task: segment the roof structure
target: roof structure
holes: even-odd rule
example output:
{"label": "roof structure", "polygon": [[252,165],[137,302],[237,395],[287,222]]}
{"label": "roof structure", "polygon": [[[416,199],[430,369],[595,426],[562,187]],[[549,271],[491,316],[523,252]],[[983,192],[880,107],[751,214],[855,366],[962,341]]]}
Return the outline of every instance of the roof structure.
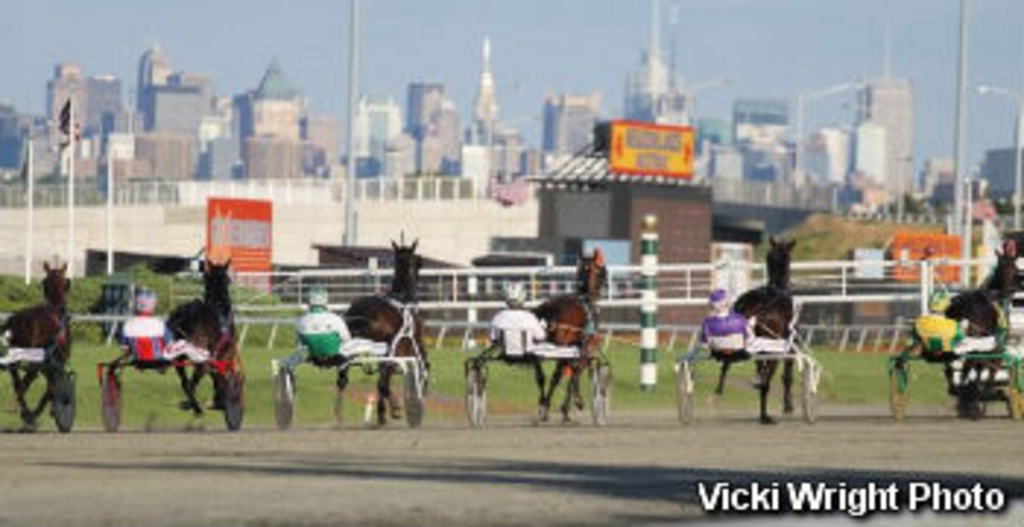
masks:
{"label": "roof structure", "polygon": [[290,87],[286,80],[278,62],[274,60],[269,65],[256,91],[255,96],[258,99],[291,100],[297,97],[298,93]]}
{"label": "roof structure", "polygon": [[596,149],[593,143],[586,146],[565,162],[543,175],[529,179],[545,187],[586,188],[605,186],[611,184],[629,184],[680,187],[707,186],[706,180],[695,178],[688,179],[649,174],[628,174],[612,172],[607,154]]}

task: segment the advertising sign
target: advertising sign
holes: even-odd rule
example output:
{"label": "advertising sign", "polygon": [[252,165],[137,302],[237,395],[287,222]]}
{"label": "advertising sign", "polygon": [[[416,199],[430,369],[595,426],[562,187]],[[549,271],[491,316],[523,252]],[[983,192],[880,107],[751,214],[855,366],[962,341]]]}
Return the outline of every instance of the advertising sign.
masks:
{"label": "advertising sign", "polygon": [[672,126],[621,120],[615,120],[598,129],[607,137],[598,138],[598,144],[606,147],[611,173],[647,176],[660,176],[685,179],[691,178],[693,174],[693,162],[695,143],[694,131],[691,127]]}
{"label": "advertising sign", "polygon": [[[905,231],[901,231],[896,233],[890,246],[890,258],[894,260],[917,261],[928,259],[959,259],[961,254],[961,242],[959,236],[936,233]],[[894,268],[894,278],[899,281],[908,282],[914,282],[920,280],[920,267],[916,265],[899,265]],[[935,270],[935,281],[947,283],[958,281],[960,276],[958,267],[947,265],[938,265]]]}
{"label": "advertising sign", "polygon": [[248,272],[265,272],[271,270],[272,258],[272,230],[273,223],[272,202],[264,200],[217,198],[209,198],[207,206],[207,238],[206,253],[210,259],[217,261],[231,259],[233,271]]}

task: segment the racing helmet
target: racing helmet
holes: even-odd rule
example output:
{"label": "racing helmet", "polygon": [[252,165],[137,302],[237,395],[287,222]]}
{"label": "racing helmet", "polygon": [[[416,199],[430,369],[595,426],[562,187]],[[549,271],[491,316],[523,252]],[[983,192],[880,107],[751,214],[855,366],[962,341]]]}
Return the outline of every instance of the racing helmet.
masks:
{"label": "racing helmet", "polygon": [[951,300],[948,293],[944,291],[936,291],[930,296],[928,306],[931,313],[944,313],[949,307]]}
{"label": "racing helmet", "polygon": [[328,304],[328,294],[326,289],[318,286],[310,289],[308,296],[308,303],[310,308],[326,308]]}
{"label": "racing helmet", "polygon": [[155,312],[157,304],[157,297],[154,291],[146,287],[141,287],[136,290],[136,292],[134,300],[135,312],[141,315],[153,315]]}
{"label": "racing helmet", "polygon": [[506,304],[510,307],[517,308],[521,308],[525,301],[525,290],[522,283],[515,282],[510,282],[505,285],[504,291]]}
{"label": "racing helmet", "polygon": [[709,296],[709,304],[714,311],[719,312],[723,312],[729,309],[730,305],[728,292],[724,289],[714,289]]}

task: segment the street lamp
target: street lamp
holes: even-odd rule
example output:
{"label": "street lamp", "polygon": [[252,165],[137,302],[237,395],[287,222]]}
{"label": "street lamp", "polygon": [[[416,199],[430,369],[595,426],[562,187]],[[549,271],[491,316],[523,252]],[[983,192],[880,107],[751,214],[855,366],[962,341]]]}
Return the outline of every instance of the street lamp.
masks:
{"label": "street lamp", "polygon": [[794,148],[794,178],[800,181],[803,177],[803,110],[804,104],[829,96],[860,88],[864,86],[864,82],[860,80],[854,80],[820,89],[801,92],[797,92],[796,134],[796,138]]}
{"label": "street lamp", "polygon": [[980,85],[977,89],[979,94],[986,95],[999,95],[1012,100],[1017,105],[1017,115],[1014,136],[1014,190],[1012,199],[1013,213],[1013,226],[1016,231],[1021,230],[1021,153],[1024,148],[1024,129],[1024,95],[1014,93],[1004,88],[987,85]]}

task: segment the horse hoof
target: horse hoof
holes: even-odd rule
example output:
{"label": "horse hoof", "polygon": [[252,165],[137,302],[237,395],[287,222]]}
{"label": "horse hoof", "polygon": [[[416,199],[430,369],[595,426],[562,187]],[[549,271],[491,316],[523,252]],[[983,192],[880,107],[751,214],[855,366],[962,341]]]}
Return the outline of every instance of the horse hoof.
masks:
{"label": "horse hoof", "polygon": [[538,408],[537,417],[537,422],[542,423],[547,422],[549,418],[549,413],[548,409],[542,406]]}
{"label": "horse hoof", "polygon": [[763,425],[773,425],[777,424],[777,421],[773,418],[769,416],[762,416],[760,419],[760,423]]}
{"label": "horse hoof", "polygon": [[795,410],[794,406],[792,402],[788,402],[784,404],[784,413],[785,415],[789,415],[793,414]]}

